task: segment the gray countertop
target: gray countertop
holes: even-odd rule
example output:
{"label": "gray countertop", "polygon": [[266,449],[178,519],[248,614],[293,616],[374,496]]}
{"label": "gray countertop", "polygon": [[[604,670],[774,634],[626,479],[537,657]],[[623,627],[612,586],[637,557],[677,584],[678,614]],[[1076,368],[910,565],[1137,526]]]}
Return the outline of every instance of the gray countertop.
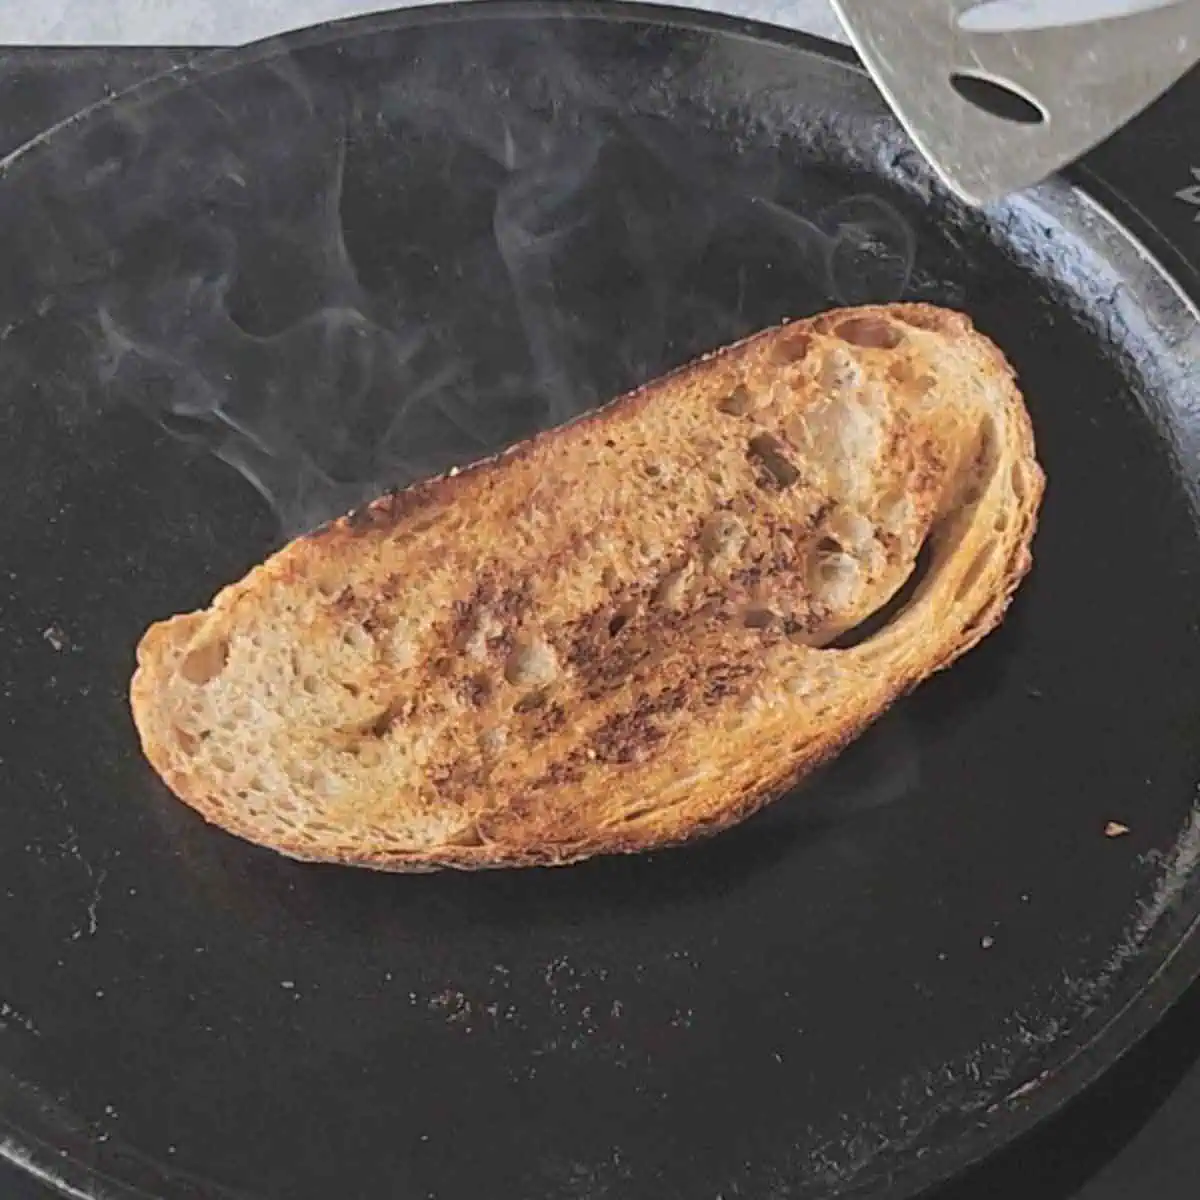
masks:
{"label": "gray countertop", "polygon": [[[390,3],[368,0],[85,0],[41,0],[40,4],[19,0],[0,0],[0,45],[149,45],[200,46],[233,45],[332,19],[388,9],[415,7],[429,0],[394,0]],[[841,38],[838,22],[826,0],[675,0],[676,7],[718,11]]]}

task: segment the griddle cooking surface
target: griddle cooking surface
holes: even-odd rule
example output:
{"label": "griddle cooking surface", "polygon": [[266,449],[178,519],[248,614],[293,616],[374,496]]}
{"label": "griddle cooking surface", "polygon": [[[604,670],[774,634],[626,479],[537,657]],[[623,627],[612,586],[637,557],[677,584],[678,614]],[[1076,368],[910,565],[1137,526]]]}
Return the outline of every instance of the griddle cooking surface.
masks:
{"label": "griddle cooking surface", "polygon": [[[1067,1098],[1133,1040],[1196,965],[1200,534],[1196,518],[1197,331],[1190,307],[1112,220],[1060,183],[982,216],[938,193],[861,75],[813,43],[714,20],[497,6],[364,20],[217,57],[66,125],[0,172],[1,606],[9,669],[0,697],[0,1105],[10,1149],[75,1186],[102,1176],[110,1194],[550,1198],[903,1197],[1004,1141]],[[209,829],[168,796],[138,754],[124,699],[136,640],[149,621],[201,604],[294,531],[377,489],[480,455],[754,328],[829,305],[905,297],[963,307],[1017,364],[1050,480],[1033,572],[1001,631],[886,717],[820,779],[738,830],[692,849],[553,871],[401,879],[295,865]]]}

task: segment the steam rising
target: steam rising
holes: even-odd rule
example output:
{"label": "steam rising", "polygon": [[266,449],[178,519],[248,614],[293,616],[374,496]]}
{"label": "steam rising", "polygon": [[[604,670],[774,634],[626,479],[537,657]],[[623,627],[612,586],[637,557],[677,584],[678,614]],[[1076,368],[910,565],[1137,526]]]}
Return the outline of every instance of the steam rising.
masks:
{"label": "steam rising", "polygon": [[802,186],[779,145],[751,149],[716,126],[700,137],[695,111],[682,123],[640,107],[591,74],[564,36],[553,39],[481,37],[470,51],[416,47],[408,61],[377,62],[366,49],[343,80],[286,56],[200,82],[151,104],[138,100],[115,104],[106,134],[115,143],[89,188],[117,173],[125,206],[105,234],[119,251],[91,314],[100,377],[112,401],[135,404],[175,435],[203,446],[243,474],[273,506],[285,536],[299,533],[381,491],[490,453],[540,427],[556,424],[705,350],[781,318],[834,304],[895,299],[906,286],[914,257],[913,232],[897,211],[880,198]]}

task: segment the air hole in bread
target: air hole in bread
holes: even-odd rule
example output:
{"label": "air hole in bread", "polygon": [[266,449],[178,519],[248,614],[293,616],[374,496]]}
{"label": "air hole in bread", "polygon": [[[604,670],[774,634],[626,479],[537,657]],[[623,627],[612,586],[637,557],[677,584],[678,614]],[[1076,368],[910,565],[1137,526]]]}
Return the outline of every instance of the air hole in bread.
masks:
{"label": "air hole in bread", "polygon": [[232,758],[221,752],[215,752],[208,756],[208,760],[212,767],[218,771],[228,774],[236,771],[236,765]]}
{"label": "air hole in bread", "polygon": [[610,637],[617,637],[637,614],[638,606],[635,601],[628,601],[618,607],[608,623],[607,629]]}
{"label": "air hole in bread", "polygon": [[788,639],[795,644],[810,647],[818,645],[818,637],[805,623],[799,620],[794,616],[790,616],[783,620],[783,630]]}
{"label": "air hole in bread", "polygon": [[514,706],[513,711],[517,713],[525,713],[534,711],[545,706],[550,699],[550,688],[542,687],[527,693],[518,699]]}
{"label": "air hole in bread", "polygon": [[1009,519],[1007,513],[1001,512],[995,518],[993,524],[993,530],[997,533],[1003,533],[1008,529]]}
{"label": "air hole in bread", "polygon": [[358,698],[361,693],[361,689],[356,683],[344,681],[339,681],[339,686],[349,695],[353,698]]}
{"label": "air hole in bread", "polygon": [[865,643],[888,627],[897,616],[906,608],[929,573],[933,557],[933,538],[928,538],[924,543],[903,586],[886,602],[862,621],[826,645],[828,649],[847,650]]}
{"label": "air hole in bread", "polygon": [[1020,461],[1013,463],[1010,479],[1014,496],[1019,505],[1026,500],[1028,490],[1024,467]]}
{"label": "air hole in bread", "polygon": [[782,487],[792,486],[800,479],[801,473],[794,463],[787,457],[783,443],[771,433],[761,433],[750,439],[748,446],[748,455],[763,466],[774,483]]}
{"label": "air hole in bread", "polygon": [[776,338],[770,356],[773,362],[783,365],[798,363],[806,357],[812,344],[812,335],[804,329],[792,329],[788,328],[780,332]]}
{"label": "air hole in bread", "polygon": [[988,621],[989,615],[993,610],[993,599],[988,596],[964,625],[962,634],[963,638],[970,638],[976,635],[982,625]]}
{"label": "air hole in bread", "polygon": [[365,733],[374,738],[381,739],[386,737],[395,723],[399,715],[398,707],[394,704],[390,704],[368,722],[364,729]]}
{"label": "air hole in bread", "polygon": [[703,522],[698,539],[700,547],[705,556],[712,558],[728,553],[736,553],[745,542],[747,534],[744,526],[731,512],[719,511],[709,515]]}
{"label": "air hole in bread", "polygon": [[732,511],[744,521],[753,522],[757,516],[758,510],[755,497],[744,493],[739,493],[734,496],[730,502]]}
{"label": "air hole in bread", "polygon": [[466,699],[473,707],[478,708],[483,706],[492,698],[494,687],[492,679],[488,674],[478,673],[466,679],[465,686]]}
{"label": "air hole in bread", "polygon": [[982,475],[986,475],[995,462],[999,454],[1000,440],[1000,434],[994,419],[988,417],[981,423],[975,461],[978,472]]}
{"label": "air hole in bread", "polygon": [[366,652],[373,648],[373,642],[369,635],[361,626],[355,625],[347,627],[342,633],[341,641],[347,648],[362,652]]}
{"label": "air hole in bread", "polygon": [[309,674],[302,677],[300,683],[301,689],[308,695],[315,695],[319,690],[319,681],[316,676]]}
{"label": "air hole in bread", "polygon": [[990,541],[978,553],[962,576],[955,593],[955,602],[961,602],[977,585],[993,559],[996,549],[996,543]]}
{"label": "air hole in bread", "polygon": [[717,408],[724,414],[739,417],[747,415],[753,406],[753,398],[749,389],[743,384],[739,384],[727,395],[718,401]]}
{"label": "air hole in bread", "polygon": [[653,811],[652,807],[645,807],[633,810],[623,815],[621,819],[622,823],[629,824],[641,820]]}
{"label": "air hole in bread", "polygon": [[743,615],[743,623],[747,628],[756,629],[766,629],[774,626],[779,619],[777,614],[768,607],[756,605],[747,608]]}
{"label": "air hole in bread", "polygon": [[198,744],[198,740],[194,735],[176,725],[173,729],[175,739],[181,750],[185,755],[190,756],[195,752]]}
{"label": "air hole in bread", "polygon": [[478,829],[473,826],[468,826],[446,839],[446,844],[461,847],[479,847],[484,845],[484,841]]}
{"label": "air hole in bread", "polygon": [[841,322],[834,329],[834,334],[846,343],[862,348],[873,349],[893,349],[899,345],[903,339],[903,333],[897,326],[881,317],[869,316],[858,316]]}
{"label": "air hole in bread", "polygon": [[831,536],[826,535],[821,538],[816,547],[818,554],[825,555],[839,554],[843,552],[843,547],[839,540]]}
{"label": "air hole in bread", "polygon": [[844,552],[817,553],[811,566],[808,581],[812,599],[817,605],[832,615],[849,609],[857,604],[864,582],[864,569],[855,557]]}
{"label": "air hole in bread", "polygon": [[863,379],[862,370],[845,349],[836,347],[823,354],[818,379],[820,387],[832,398],[845,401],[852,397],[860,389]]}
{"label": "air hole in bread", "polygon": [[507,731],[499,726],[483,730],[480,734],[478,741],[480,752],[486,760],[493,760],[501,753],[507,741]]}
{"label": "air hole in bread", "polygon": [[828,517],[828,536],[837,540],[843,548],[857,554],[869,553],[876,540],[876,529],[872,521],[854,508],[846,507],[838,507]]}
{"label": "air hole in bread", "polygon": [[901,358],[892,363],[888,371],[888,378],[895,385],[901,396],[907,399],[918,399],[929,393],[936,385],[935,377],[926,373],[918,374],[913,364],[907,359]]}
{"label": "air hole in bread", "polygon": [[198,685],[205,685],[218,676],[224,668],[228,659],[229,647],[226,639],[218,638],[191,649],[180,663],[180,673],[188,682]]}
{"label": "air hole in bread", "polygon": [[513,686],[523,687],[548,683],[557,675],[557,663],[554,652],[548,644],[538,637],[523,637],[516,642],[505,663],[504,674],[506,681]]}
{"label": "air hole in bread", "polygon": [[682,600],[686,587],[686,568],[680,568],[670,572],[659,581],[654,590],[651,597],[652,603],[673,606],[677,604]]}
{"label": "air hole in bread", "polygon": [[657,478],[662,474],[661,469],[657,464],[649,463],[644,465],[643,470],[645,475],[651,478]]}
{"label": "air hole in bread", "polygon": [[900,319],[905,324],[914,328],[936,332],[945,332],[948,324],[946,318],[947,314],[940,312],[926,312],[919,310],[908,310],[900,314]]}

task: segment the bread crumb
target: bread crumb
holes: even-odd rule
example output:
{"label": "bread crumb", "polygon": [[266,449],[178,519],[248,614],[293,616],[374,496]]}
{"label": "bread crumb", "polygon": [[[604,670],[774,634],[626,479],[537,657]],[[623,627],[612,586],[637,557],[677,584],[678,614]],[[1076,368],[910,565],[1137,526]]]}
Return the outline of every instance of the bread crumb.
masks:
{"label": "bread crumb", "polygon": [[1109,838],[1116,838],[1124,836],[1131,832],[1130,827],[1123,823],[1115,820],[1109,820],[1104,827],[1104,835]]}
{"label": "bread crumb", "polygon": [[981,938],[980,944],[982,949],[987,950],[993,947],[995,943],[995,938],[990,935],[986,935]]}
{"label": "bread crumb", "polygon": [[58,625],[52,624],[42,631],[42,637],[56,652],[60,652],[67,648],[69,642],[65,633]]}

